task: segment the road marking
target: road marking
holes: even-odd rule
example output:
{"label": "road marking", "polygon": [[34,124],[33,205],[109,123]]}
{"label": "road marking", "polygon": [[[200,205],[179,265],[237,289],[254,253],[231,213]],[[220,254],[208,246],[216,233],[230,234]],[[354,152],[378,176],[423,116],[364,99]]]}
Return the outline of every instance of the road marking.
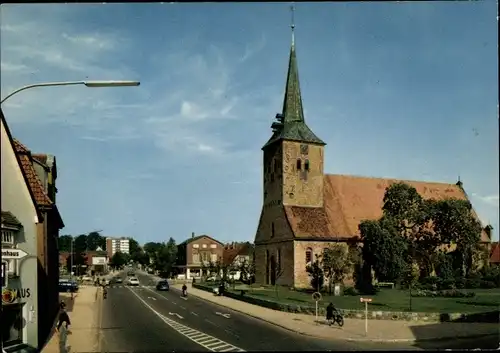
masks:
{"label": "road marking", "polygon": [[181,299],[186,300],[187,300],[187,297],[180,297]]}
{"label": "road marking", "polygon": [[179,319],[183,319],[183,317],[176,313],[169,312],[169,315],[174,316],[174,315],[178,317]]}
{"label": "road marking", "polygon": [[196,316],[198,316],[198,314],[194,312],[192,312],[190,313]]}
{"label": "road marking", "polygon": [[152,297],[148,297],[148,299],[156,300],[156,298]]}
{"label": "road marking", "polygon": [[186,310],[186,308],[182,306],[180,306],[180,308]]}
{"label": "road marking", "polygon": [[219,345],[212,348],[215,350],[224,349],[228,348],[228,345],[226,344],[222,344],[224,345]]}
{"label": "road marking", "polygon": [[218,312],[216,312],[216,315],[222,316],[228,319],[230,319],[230,314],[225,314]]}
{"label": "road marking", "polygon": [[[192,341],[209,350],[215,352],[227,352],[231,351],[238,352],[245,352],[245,350],[218,339],[214,337],[196,330],[192,329],[187,326],[181,324],[176,321],[166,317],[158,312],[136,293],[130,289],[133,294],[148,308],[164,322],[178,332]],[[212,338],[218,340],[219,343],[228,345],[228,348],[223,350],[217,350],[213,348],[208,347],[199,342],[205,338]],[[192,338],[194,333],[198,333],[202,335],[198,338]],[[182,333],[187,329],[191,333]],[[183,332],[180,331],[183,330]]]}

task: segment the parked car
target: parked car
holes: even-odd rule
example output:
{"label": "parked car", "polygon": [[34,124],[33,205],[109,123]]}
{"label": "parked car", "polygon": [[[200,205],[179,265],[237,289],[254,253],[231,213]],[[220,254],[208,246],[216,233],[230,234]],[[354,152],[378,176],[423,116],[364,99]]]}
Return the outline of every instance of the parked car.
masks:
{"label": "parked car", "polygon": [[157,282],[156,289],[159,291],[169,291],[169,285],[168,281],[164,280]]}
{"label": "parked car", "polygon": [[134,277],[132,277],[128,279],[128,285],[133,286],[139,286],[139,284],[140,284],[138,279]]}
{"label": "parked car", "polygon": [[60,280],[59,281],[59,292],[72,292],[74,293],[78,291],[79,289],[78,283],[72,280],[62,279]]}
{"label": "parked car", "polygon": [[123,283],[123,279],[122,277],[119,277],[115,278],[115,283],[119,284],[122,283]]}

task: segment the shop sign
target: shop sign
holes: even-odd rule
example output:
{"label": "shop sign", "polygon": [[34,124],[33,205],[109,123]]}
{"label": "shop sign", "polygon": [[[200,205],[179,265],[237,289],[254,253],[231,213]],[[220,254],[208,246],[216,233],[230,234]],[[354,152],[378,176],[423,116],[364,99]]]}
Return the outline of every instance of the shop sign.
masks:
{"label": "shop sign", "polygon": [[12,304],[22,299],[26,299],[30,297],[31,295],[31,289],[29,288],[23,288],[17,289],[5,288],[3,289],[2,290],[2,303],[5,304]]}

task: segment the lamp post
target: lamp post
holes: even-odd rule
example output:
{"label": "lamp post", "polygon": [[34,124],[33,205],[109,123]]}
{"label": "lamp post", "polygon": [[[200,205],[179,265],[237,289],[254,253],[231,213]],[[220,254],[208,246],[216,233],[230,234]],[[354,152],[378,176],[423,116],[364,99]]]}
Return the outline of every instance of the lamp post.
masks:
{"label": "lamp post", "polygon": [[0,104],[3,104],[7,99],[20,92],[29,89],[38,87],[61,86],[79,85],[83,85],[90,88],[118,87],[124,87],[139,86],[141,82],[137,81],[115,81],[117,80],[105,81],[100,80],[98,81],[73,81],[51,82],[41,83],[28,85],[17,89],[11,93],[1,100]]}

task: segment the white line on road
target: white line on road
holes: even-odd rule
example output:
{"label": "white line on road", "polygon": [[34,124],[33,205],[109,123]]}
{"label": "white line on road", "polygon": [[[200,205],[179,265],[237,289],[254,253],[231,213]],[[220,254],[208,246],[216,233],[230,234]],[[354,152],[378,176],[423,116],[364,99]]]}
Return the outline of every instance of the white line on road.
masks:
{"label": "white line on road", "polygon": [[179,319],[183,319],[184,318],[180,315],[176,313],[169,312],[169,315],[174,316],[174,315],[178,317]]}
{"label": "white line on road", "polygon": [[182,306],[180,306],[180,308],[186,310],[186,308]]}
{"label": "white line on road", "polygon": [[181,299],[186,300],[188,299],[185,297],[180,297]]}
{"label": "white line on road", "polygon": [[[129,288],[132,293],[148,308],[164,322],[178,332],[192,341],[205,348],[213,352],[245,352],[245,350],[218,339],[214,337],[196,330],[190,328],[162,315],[148,304],[147,302],[131,289]],[[201,340],[205,342],[207,338],[216,339],[220,344],[224,344],[229,345],[227,349],[220,350],[216,348],[212,348],[200,343]],[[202,336],[196,335],[194,339],[194,334],[200,334]]]}
{"label": "white line on road", "polygon": [[218,312],[216,312],[216,315],[222,316],[228,319],[230,318],[230,314],[225,314]]}
{"label": "white line on road", "polygon": [[156,300],[156,298],[152,297],[148,297],[148,299]]}
{"label": "white line on road", "polygon": [[196,316],[198,316],[198,314],[194,312],[192,312],[190,313]]}

